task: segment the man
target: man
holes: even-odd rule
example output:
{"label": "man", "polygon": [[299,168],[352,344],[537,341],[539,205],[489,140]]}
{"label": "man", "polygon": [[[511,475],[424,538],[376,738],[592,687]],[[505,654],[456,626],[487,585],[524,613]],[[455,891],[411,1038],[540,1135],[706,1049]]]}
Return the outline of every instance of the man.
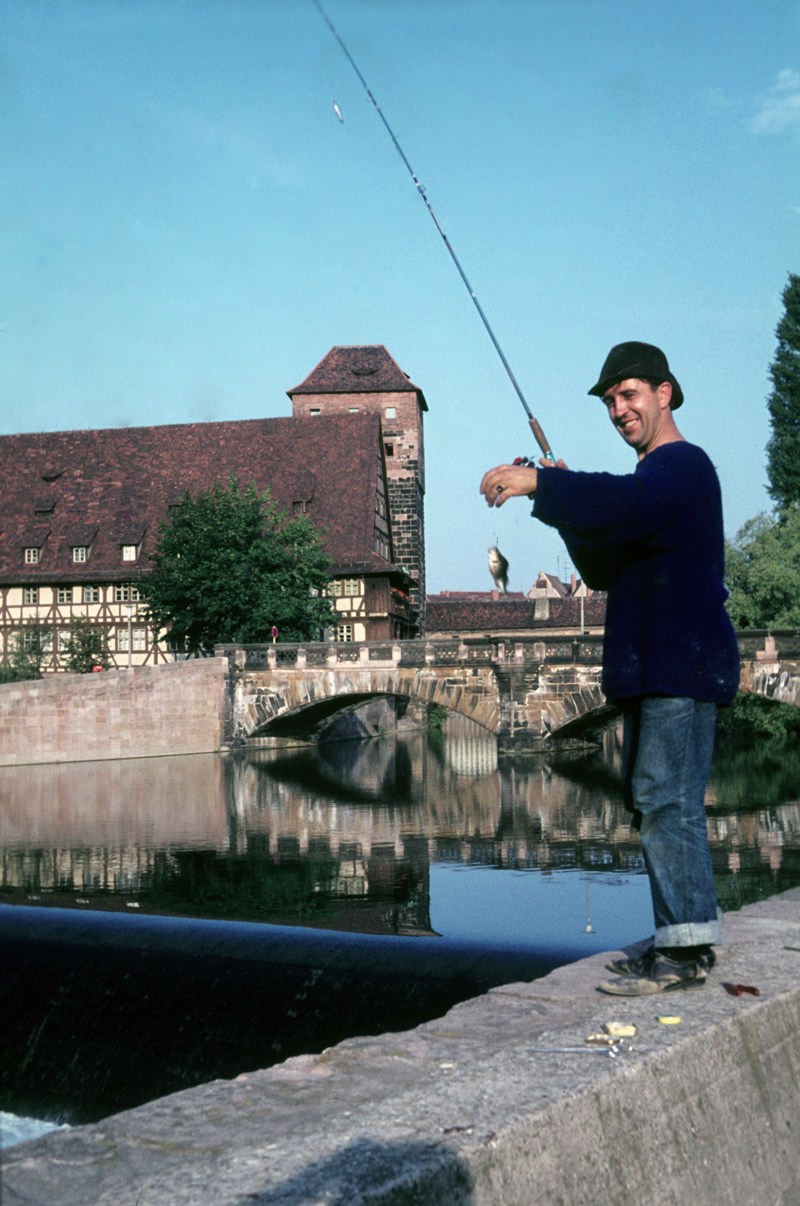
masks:
{"label": "man", "polygon": [[730,703],[738,690],[740,668],[737,640],[724,606],[724,544],[720,490],[715,470],[705,452],[684,440],[673,417],[684,396],[662,350],[646,343],[628,342],[613,347],[590,394],[600,396],[616,429],[637,455],[638,463],[632,475],[572,472],[560,461],[558,469],[504,464],[486,473],[480,486],[489,506],[502,506],[510,496],[534,496],[533,516],[558,529],[587,585],[608,591],[602,686],[608,699],[623,706],[623,787],[625,802],[640,833],[652,894],[656,930],[653,944],[639,959],[619,959],[608,965],[618,976],[599,985],[604,992],[630,997],[702,985],[715,961],[712,945],[722,941],[703,803],[712,757],[717,705]]}

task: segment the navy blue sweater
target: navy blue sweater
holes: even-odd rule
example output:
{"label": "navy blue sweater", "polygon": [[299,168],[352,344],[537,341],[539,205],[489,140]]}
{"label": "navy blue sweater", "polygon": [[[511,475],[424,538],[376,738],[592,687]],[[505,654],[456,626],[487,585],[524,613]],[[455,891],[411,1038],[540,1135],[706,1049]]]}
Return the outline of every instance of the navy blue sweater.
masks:
{"label": "navy blue sweater", "polygon": [[714,467],[702,448],[680,441],[661,445],[642,459],[630,476],[548,469],[539,472],[533,515],[560,532],[578,570],[589,587],[608,591],[602,686],[608,699],[617,700],[650,693],[729,704],[738,689],[740,668],[738,644],[724,604],[728,594],[723,584],[724,542],[720,487]]}

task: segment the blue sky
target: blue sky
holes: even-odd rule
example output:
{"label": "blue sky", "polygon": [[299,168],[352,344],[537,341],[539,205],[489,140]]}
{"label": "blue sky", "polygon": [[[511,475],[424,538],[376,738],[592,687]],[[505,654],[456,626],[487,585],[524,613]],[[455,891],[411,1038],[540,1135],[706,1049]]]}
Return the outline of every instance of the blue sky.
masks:
{"label": "blue sky", "polygon": [[[0,35],[0,432],[12,432],[288,415],[287,396],[334,344],[383,343],[426,396],[428,590],[490,588],[485,551],[495,537],[511,563],[511,589],[528,589],[540,568],[568,572],[559,537],[530,519],[521,500],[490,514],[476,493],[484,469],[533,449],[524,412],[448,254],[372,104],[311,0],[3,0]],[[425,188],[531,406],[556,450],[573,468],[631,471],[634,462],[597,401],[586,396],[612,343],[639,338],[662,346],[687,396],[678,426],[708,451],[721,474],[728,534],[770,503],[766,491],[767,396],[782,289],[799,262],[800,6],[790,0],[322,0]]]}

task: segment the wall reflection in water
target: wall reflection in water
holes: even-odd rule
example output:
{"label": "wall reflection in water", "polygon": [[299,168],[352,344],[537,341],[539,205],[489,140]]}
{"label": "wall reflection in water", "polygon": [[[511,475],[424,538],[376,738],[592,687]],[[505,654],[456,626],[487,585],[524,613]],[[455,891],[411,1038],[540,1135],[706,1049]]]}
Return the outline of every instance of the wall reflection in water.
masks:
{"label": "wall reflection in water", "polygon": [[[607,924],[601,949],[646,933],[652,923],[638,838],[619,799],[617,735],[609,734],[604,753],[565,761],[498,764],[493,740],[470,724],[451,718],[442,734],[411,733],[395,738],[320,746],[317,751],[257,752],[234,758],[208,756],[2,769],[0,773],[0,901],[257,921],[368,933],[461,936],[459,913],[473,940],[495,940],[505,929],[497,908],[518,916],[527,899],[529,941],[542,941],[565,905],[556,891],[537,899],[544,877],[554,877],[578,914],[588,911],[588,884],[614,887],[621,930]],[[763,752],[721,757],[708,793],[709,829],[721,904],[728,909],[800,882],[800,805],[789,793],[800,780],[799,754],[794,749],[772,754],[775,774],[767,775]],[[533,872],[513,889],[499,890],[488,872]],[[461,910],[463,893],[484,894],[492,909]],[[468,882],[440,872],[450,869],[472,874]],[[603,908],[604,896],[596,890],[592,908]]]}

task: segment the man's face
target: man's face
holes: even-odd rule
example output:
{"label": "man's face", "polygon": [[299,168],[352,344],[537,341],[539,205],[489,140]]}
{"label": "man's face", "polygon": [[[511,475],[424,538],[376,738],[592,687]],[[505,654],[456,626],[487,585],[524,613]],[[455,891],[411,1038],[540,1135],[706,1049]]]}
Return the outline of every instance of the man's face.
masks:
{"label": "man's face", "polygon": [[603,396],[611,420],[626,442],[637,451],[640,459],[658,445],[671,416],[669,406],[672,390],[671,385],[666,382],[653,389],[648,382],[635,378],[630,378],[611,386]]}

